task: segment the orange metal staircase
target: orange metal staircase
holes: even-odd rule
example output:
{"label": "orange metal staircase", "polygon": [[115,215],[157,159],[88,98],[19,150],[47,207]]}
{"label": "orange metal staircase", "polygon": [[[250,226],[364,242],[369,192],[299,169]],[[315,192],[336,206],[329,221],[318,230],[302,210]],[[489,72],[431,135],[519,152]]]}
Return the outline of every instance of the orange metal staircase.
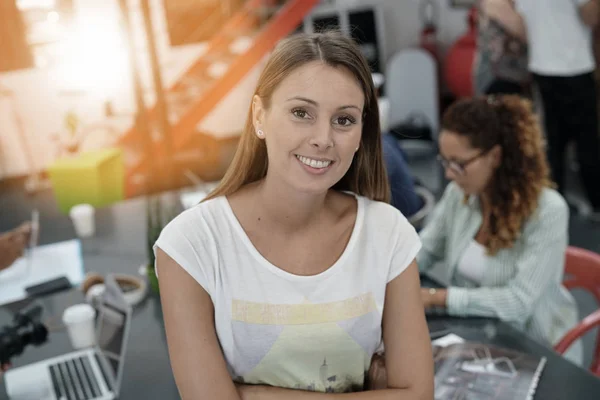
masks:
{"label": "orange metal staircase", "polygon": [[[211,39],[204,54],[170,87],[165,90],[170,126],[170,135],[173,153],[180,151],[196,136],[196,127],[214,108],[275,45],[281,39],[293,32],[319,0],[289,0],[280,6],[275,6],[276,0],[248,0],[245,4]],[[126,192],[128,196],[140,192],[140,186],[144,176],[149,180],[149,163],[165,156],[165,147],[161,140],[154,139],[151,146],[153,153],[149,155],[140,151],[143,135],[133,127],[122,135],[118,144],[126,149]],[[158,125],[158,110],[154,107],[146,113],[152,130]],[[242,37],[246,43],[240,50],[234,51],[235,43],[239,43]]]}

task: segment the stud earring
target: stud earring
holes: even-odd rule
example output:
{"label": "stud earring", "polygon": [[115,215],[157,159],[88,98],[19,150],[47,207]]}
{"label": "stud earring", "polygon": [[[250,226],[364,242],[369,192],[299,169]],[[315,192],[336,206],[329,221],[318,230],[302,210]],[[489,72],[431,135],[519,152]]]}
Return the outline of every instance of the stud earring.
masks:
{"label": "stud earring", "polygon": [[264,136],[264,132],[263,131],[259,129],[258,131],[257,129],[257,136],[261,138]]}

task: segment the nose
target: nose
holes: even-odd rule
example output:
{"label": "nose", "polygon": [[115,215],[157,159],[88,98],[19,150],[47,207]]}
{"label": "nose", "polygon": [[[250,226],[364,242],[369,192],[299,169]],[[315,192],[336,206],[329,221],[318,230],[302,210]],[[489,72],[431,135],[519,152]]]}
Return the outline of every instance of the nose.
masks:
{"label": "nose", "polygon": [[320,124],[311,132],[311,136],[309,142],[311,146],[319,149],[320,150],[325,150],[330,147],[334,146],[332,130],[331,125]]}
{"label": "nose", "polygon": [[452,169],[447,166],[444,167],[444,170],[445,178],[449,180],[455,180],[456,176],[456,174]]}

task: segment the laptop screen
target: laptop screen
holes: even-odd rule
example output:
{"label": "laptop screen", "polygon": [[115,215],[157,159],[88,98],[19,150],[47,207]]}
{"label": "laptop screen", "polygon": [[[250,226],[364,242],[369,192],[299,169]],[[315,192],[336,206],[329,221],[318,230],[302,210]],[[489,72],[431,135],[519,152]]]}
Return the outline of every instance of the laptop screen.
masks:
{"label": "laptop screen", "polygon": [[125,343],[127,316],[124,310],[121,310],[106,302],[101,305],[97,340],[99,349],[104,355],[110,366],[113,377],[116,380],[119,375],[119,369],[124,357],[123,347]]}

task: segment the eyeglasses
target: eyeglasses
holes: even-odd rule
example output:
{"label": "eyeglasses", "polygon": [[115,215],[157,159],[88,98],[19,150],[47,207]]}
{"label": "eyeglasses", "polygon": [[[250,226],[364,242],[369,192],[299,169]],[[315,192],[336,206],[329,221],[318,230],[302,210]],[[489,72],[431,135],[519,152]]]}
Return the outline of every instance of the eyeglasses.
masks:
{"label": "eyeglasses", "polygon": [[444,169],[450,169],[455,173],[461,176],[465,175],[467,167],[473,162],[487,154],[490,150],[486,150],[481,152],[475,156],[468,159],[464,161],[451,161],[446,159],[440,155],[437,156],[437,159],[440,163]]}

